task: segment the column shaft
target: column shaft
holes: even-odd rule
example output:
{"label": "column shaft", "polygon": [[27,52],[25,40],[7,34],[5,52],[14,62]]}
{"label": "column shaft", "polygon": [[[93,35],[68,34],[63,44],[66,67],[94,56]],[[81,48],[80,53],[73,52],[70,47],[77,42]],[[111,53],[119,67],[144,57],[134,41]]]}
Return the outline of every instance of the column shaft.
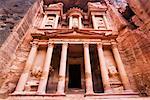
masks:
{"label": "column shaft", "polygon": [[61,57],[60,64],[59,75],[59,79],[57,89],[57,93],[60,94],[64,94],[65,87],[65,83],[66,69],[67,56],[67,52],[68,44],[63,44],[62,47]]}
{"label": "column shaft", "polygon": [[89,49],[89,45],[88,44],[84,44],[84,55],[85,69],[85,74],[86,88],[86,94],[93,94],[94,93],[93,90],[92,75],[91,70],[90,58]]}
{"label": "column shaft", "polygon": [[113,44],[112,47],[112,51],[114,55],[115,60],[117,64],[118,69],[123,85],[125,90],[131,90],[130,85],[126,72],[122,61],[118,50],[116,45]]}
{"label": "column shaft", "polygon": [[32,44],[32,48],[31,49],[27,60],[25,66],[23,73],[21,75],[16,88],[15,93],[18,93],[23,92],[24,88],[25,85],[27,81],[30,74],[30,70],[31,68],[37,53],[37,47],[38,49],[37,43],[38,42]]}
{"label": "column shaft", "polygon": [[102,47],[102,44],[98,44],[97,46],[98,52],[98,54],[100,66],[101,73],[103,85],[104,87],[104,91],[105,93],[112,92],[112,91],[109,80],[108,71],[107,67],[106,66],[104,55]]}
{"label": "column shaft", "polygon": [[38,91],[37,92],[41,94],[45,94],[47,82],[49,73],[50,66],[52,57],[53,49],[53,44],[48,44],[48,47],[46,57],[44,66],[42,74],[38,88]]}

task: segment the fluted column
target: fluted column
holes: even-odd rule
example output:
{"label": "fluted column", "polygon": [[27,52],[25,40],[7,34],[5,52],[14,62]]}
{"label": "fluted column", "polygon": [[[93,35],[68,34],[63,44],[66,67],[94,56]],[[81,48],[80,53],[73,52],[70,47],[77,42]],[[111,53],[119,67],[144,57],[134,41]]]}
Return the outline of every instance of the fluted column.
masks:
{"label": "fluted column", "polygon": [[72,29],[73,25],[73,19],[71,15],[69,18],[69,29]]}
{"label": "fluted column", "polygon": [[122,61],[116,44],[117,43],[113,44],[112,45],[112,51],[117,65],[118,69],[121,79],[122,82],[125,90],[127,91],[131,91],[130,83],[129,82],[125,69]]}
{"label": "fluted column", "polygon": [[39,42],[35,41],[32,43],[32,48],[31,49],[27,60],[25,66],[23,73],[21,75],[17,85],[16,89],[14,93],[22,93],[24,89],[26,83],[30,74],[30,70],[31,68],[37,53],[38,43]]}
{"label": "fluted column", "polygon": [[64,94],[65,87],[65,83],[66,69],[67,56],[67,52],[68,44],[67,43],[62,45],[61,57],[60,64],[59,75],[59,79],[57,89],[57,93],[60,94]]}
{"label": "fluted column", "polygon": [[91,68],[90,58],[89,49],[89,44],[84,44],[84,55],[85,69],[85,74],[86,88],[86,94],[93,94],[93,92],[94,94],[93,89],[92,77]]}
{"label": "fluted column", "polygon": [[93,25],[94,29],[98,29],[97,22],[95,16],[96,15],[92,15],[92,17]]}
{"label": "fluted column", "polygon": [[38,88],[38,91],[36,91],[40,94],[45,94],[47,82],[49,73],[50,66],[52,57],[53,49],[53,44],[49,43],[48,46],[46,57],[44,66],[42,74]]}
{"label": "fluted column", "polygon": [[58,25],[59,17],[59,15],[57,13],[56,15],[54,27],[54,29],[56,29]]}
{"label": "fluted column", "polygon": [[99,59],[100,67],[102,79],[104,90],[105,94],[106,93],[112,92],[112,91],[109,80],[108,71],[105,61],[104,55],[102,47],[102,43],[98,43],[100,44],[97,44],[98,55]]}

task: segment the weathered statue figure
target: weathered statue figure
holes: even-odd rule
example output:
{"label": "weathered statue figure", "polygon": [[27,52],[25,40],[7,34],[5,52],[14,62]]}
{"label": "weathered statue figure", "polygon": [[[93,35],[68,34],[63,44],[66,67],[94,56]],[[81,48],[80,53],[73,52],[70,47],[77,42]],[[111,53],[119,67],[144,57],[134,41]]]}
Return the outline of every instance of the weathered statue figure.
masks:
{"label": "weathered statue figure", "polygon": [[73,18],[73,27],[78,27],[78,24],[79,26],[78,18]]}
{"label": "weathered statue figure", "polygon": [[39,78],[41,76],[42,72],[42,68],[39,66],[34,66],[31,72],[31,76],[33,76],[37,78]]}
{"label": "weathered statue figure", "polygon": [[96,17],[98,25],[98,27],[99,29],[104,28],[102,29],[106,28],[103,18],[100,16],[98,17]]}
{"label": "weathered statue figure", "polygon": [[115,66],[114,65],[110,65],[108,68],[108,70],[111,77],[112,75],[112,77],[117,75],[118,73]]}

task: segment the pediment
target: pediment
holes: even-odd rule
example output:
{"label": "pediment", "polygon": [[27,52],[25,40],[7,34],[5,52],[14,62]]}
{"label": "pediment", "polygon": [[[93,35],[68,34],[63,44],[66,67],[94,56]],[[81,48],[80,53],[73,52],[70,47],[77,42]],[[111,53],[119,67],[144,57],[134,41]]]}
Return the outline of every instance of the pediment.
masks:
{"label": "pediment", "polygon": [[45,31],[37,34],[37,33],[32,34],[33,38],[35,36],[39,36],[37,35],[42,36],[53,38],[106,38],[111,36],[112,35],[108,36],[105,36],[105,34],[106,32],[110,32],[112,31],[99,31],[87,30],[73,29],[63,29],[59,30],[54,30],[56,31],[52,30],[54,31],[50,30],[43,30]]}
{"label": "pediment", "polygon": [[72,30],[69,29],[67,30],[59,30],[54,32],[53,30],[53,32],[47,31],[43,32],[47,35],[52,35],[52,34],[64,36],[77,36],[75,35],[80,36],[86,36],[84,35],[88,36],[87,35],[91,36],[96,35],[103,35],[106,33],[104,31],[100,31],[102,32],[98,31],[84,30],[74,29],[70,29]]}

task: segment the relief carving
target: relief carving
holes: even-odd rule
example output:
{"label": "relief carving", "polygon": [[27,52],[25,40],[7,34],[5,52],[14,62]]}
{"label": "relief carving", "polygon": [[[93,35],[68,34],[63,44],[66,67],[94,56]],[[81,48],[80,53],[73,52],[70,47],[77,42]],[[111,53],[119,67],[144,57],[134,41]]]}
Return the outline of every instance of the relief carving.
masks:
{"label": "relief carving", "polygon": [[40,78],[42,73],[42,68],[39,66],[34,66],[32,70],[31,71],[31,76],[33,76],[37,78]]}
{"label": "relief carving", "polygon": [[103,17],[101,16],[97,17],[96,18],[98,25],[98,29],[105,29],[106,28]]}
{"label": "relief carving", "polygon": [[45,26],[52,27],[53,27],[55,19],[53,16],[48,16]]}
{"label": "relief carving", "polygon": [[109,75],[113,77],[113,76],[117,76],[118,74],[118,73],[115,66],[113,65],[111,65],[108,67]]}

